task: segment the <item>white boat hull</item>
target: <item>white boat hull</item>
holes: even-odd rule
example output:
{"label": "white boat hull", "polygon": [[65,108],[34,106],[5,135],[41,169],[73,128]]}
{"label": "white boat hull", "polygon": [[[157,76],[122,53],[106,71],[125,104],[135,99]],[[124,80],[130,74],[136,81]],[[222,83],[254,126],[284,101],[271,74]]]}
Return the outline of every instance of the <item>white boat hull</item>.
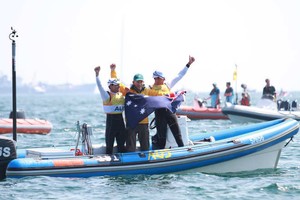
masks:
{"label": "white boat hull", "polygon": [[227,115],[232,122],[239,123],[245,123],[250,122],[254,123],[273,120],[283,118],[291,118],[300,121],[300,112],[298,111],[280,111],[272,109],[262,108],[253,106],[249,106],[235,105],[228,104],[226,107],[222,108],[222,112]]}
{"label": "white boat hull", "polygon": [[273,169],[277,168],[278,163],[281,152],[282,147],[286,144],[286,141],[285,141],[264,150],[246,156],[231,160],[203,167],[198,169],[199,172],[208,173],[225,173],[232,172],[251,171],[259,169]]}

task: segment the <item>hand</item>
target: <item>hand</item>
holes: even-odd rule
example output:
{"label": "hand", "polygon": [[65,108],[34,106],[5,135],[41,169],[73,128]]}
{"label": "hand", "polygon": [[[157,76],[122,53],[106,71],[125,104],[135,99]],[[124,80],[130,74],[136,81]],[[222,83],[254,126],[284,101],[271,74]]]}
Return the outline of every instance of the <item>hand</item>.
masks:
{"label": "hand", "polygon": [[116,64],[112,63],[110,66],[111,71],[115,70],[116,66]]}
{"label": "hand", "polygon": [[189,60],[188,64],[191,65],[195,60],[195,58],[191,56],[189,56]]}
{"label": "hand", "polygon": [[98,77],[101,67],[99,66],[95,67],[94,69],[96,76],[97,77]]}

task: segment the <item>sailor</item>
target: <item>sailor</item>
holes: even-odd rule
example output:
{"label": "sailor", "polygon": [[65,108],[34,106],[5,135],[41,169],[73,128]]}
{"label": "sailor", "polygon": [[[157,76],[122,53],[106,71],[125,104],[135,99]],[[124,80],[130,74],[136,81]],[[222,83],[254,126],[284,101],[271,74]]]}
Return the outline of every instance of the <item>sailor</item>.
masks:
{"label": "sailor", "polygon": [[209,95],[210,95],[211,103],[211,107],[213,108],[217,108],[219,106],[220,102],[220,92],[219,88],[218,88],[216,83],[211,84],[213,85],[213,89],[211,91]]}
{"label": "sailor", "polygon": [[[136,151],[136,144],[137,140],[136,138],[138,135],[138,139],[140,144],[140,149],[141,151],[145,151],[149,150],[150,145],[149,138],[150,137],[149,130],[149,120],[147,116],[146,118],[139,122],[138,127],[137,125],[134,129],[128,126],[126,128],[127,133],[126,138],[126,151],[128,152],[132,152]],[[133,76],[132,84],[129,89],[125,87],[121,82],[120,86],[120,90],[125,92],[129,91],[131,93],[146,95],[150,95],[149,94],[150,89],[145,87],[144,80],[144,78],[142,74],[138,73]],[[111,78],[117,78],[116,66],[115,64],[111,64]]]}
{"label": "sailor", "polygon": [[[161,108],[156,110],[155,111],[155,121],[157,133],[152,139],[152,142],[155,147],[159,149],[163,149],[165,148],[167,132],[167,127],[168,125],[177,143],[178,147],[184,146],[183,142],[180,128],[178,123],[177,116],[166,108]],[[185,67],[181,70],[175,78],[168,84],[165,83],[165,77],[163,73],[159,71],[156,71],[153,73],[154,83],[150,89],[156,94],[152,96],[158,96],[169,95],[171,94],[171,90],[179,80],[181,80],[188,70],[191,64],[195,61],[194,57],[189,56],[189,60]]]}
{"label": "sailor", "polygon": [[270,81],[267,77],[267,79],[265,79],[266,84],[264,88],[263,89],[263,98],[266,98],[276,101],[276,91],[275,87],[270,85]]}
{"label": "sailor", "polygon": [[226,102],[228,102],[232,104],[235,102],[233,102],[234,98],[234,92],[232,86],[231,88],[231,84],[230,82],[226,82],[226,89],[224,95],[226,99]]}
{"label": "sailor", "polygon": [[108,80],[109,91],[106,91],[103,87],[99,78],[100,66],[94,68],[96,76],[96,81],[103,103],[103,108],[106,115],[106,128],[105,132],[106,152],[108,154],[113,154],[113,149],[115,138],[117,143],[118,152],[125,152],[125,136],[126,132],[125,129],[125,125],[122,113],[123,113],[124,109],[125,98],[123,94],[119,91],[120,87],[120,83],[118,79],[114,78]]}

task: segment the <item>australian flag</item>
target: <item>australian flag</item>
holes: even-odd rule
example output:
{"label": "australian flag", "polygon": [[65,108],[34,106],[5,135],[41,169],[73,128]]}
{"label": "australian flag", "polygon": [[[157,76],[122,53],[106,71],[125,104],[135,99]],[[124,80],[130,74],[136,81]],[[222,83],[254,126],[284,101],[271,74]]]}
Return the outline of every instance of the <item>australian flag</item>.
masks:
{"label": "australian flag", "polygon": [[186,92],[178,92],[178,93],[174,95],[176,96],[172,98],[165,96],[146,96],[138,94],[128,93],[126,94],[125,101],[125,116],[127,121],[127,125],[131,128],[135,128],[141,120],[142,120],[148,116],[157,109],[162,108],[166,108],[170,110],[171,112],[175,113],[177,109],[180,105],[183,100],[184,102],[184,99],[183,94]]}

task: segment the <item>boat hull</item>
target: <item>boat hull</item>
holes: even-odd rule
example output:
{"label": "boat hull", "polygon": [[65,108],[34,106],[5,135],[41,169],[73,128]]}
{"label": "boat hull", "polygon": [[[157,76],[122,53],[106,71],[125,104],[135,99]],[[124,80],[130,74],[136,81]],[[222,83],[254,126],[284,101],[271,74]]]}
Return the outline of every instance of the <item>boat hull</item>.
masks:
{"label": "boat hull", "polygon": [[[208,173],[220,173],[246,171],[267,168],[276,168],[282,147],[286,144],[286,141],[295,135],[299,129],[299,123],[291,119],[282,119],[258,124],[249,125],[242,128],[236,128],[228,130],[211,133],[206,133],[191,137],[194,144],[185,147],[157,150],[108,155],[103,154],[86,156],[68,156],[65,152],[50,156],[51,151],[49,150],[48,158],[38,154],[30,158],[22,158],[16,159],[10,162],[6,171],[6,176],[11,177],[37,176],[41,175],[50,176],[77,177],[130,175],[139,174],[152,174],[173,173],[193,170]],[[210,142],[204,142],[203,138],[214,137],[216,141]],[[48,151],[35,150],[35,152],[42,153]]]}
{"label": "boat hull", "polygon": [[281,153],[281,150],[286,143],[286,141],[284,141],[274,146],[252,154],[231,160],[203,167],[199,169],[200,172],[211,173],[223,173],[232,172],[251,171],[259,169],[273,169],[277,168],[277,167]]}
{"label": "boat hull", "polygon": [[223,108],[222,107],[222,112],[229,117],[229,119],[233,122],[238,123],[255,122],[253,123],[267,121],[283,118],[292,118],[298,121],[300,121],[300,112],[298,111],[281,111],[273,110],[262,108],[252,106],[230,105]]}

